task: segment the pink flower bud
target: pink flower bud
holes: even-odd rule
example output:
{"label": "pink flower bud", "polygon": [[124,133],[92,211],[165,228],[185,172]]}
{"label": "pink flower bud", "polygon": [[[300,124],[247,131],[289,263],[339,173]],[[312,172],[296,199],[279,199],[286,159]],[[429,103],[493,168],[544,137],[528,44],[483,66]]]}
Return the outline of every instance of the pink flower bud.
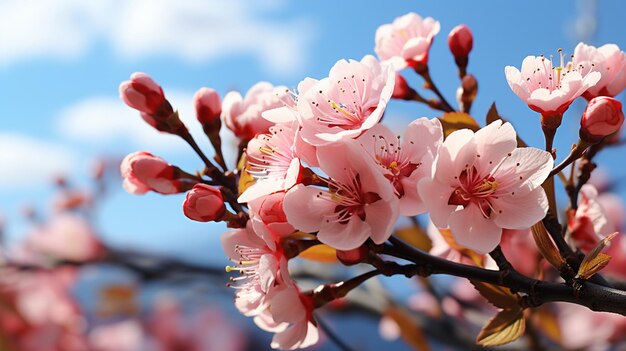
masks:
{"label": "pink flower bud", "polygon": [[617,100],[611,97],[599,96],[591,100],[588,104],[583,114],[581,121],[580,137],[582,141],[591,142],[598,142],[603,138],[618,132],[624,121],[624,116],[621,103]]}
{"label": "pink flower bud", "polygon": [[162,159],[147,152],[134,152],[125,157],[121,164],[120,170],[124,179],[123,186],[128,193],[137,194],[143,194],[149,191],[154,191],[163,194],[171,194],[181,192],[180,181],[175,179],[176,168]]}
{"label": "pink flower bud", "polygon": [[407,83],[405,78],[400,74],[396,72],[395,83],[392,98],[399,99],[407,100],[411,100],[415,95],[415,90],[410,87]]}
{"label": "pink flower bud", "polygon": [[120,97],[128,106],[142,112],[152,115],[156,113],[164,102],[165,100],[164,94],[161,86],[154,82],[151,77],[144,73],[140,72],[132,73],[130,80],[122,82],[119,87]]}
{"label": "pink flower bud", "polygon": [[472,33],[469,28],[465,25],[459,25],[454,28],[450,31],[448,38],[448,44],[451,51],[455,58],[466,58],[469,54],[472,49],[473,45],[473,38]]}
{"label": "pink flower bud", "polygon": [[193,100],[198,121],[203,125],[212,123],[216,120],[219,120],[222,110],[220,97],[216,91],[212,89],[203,87],[195,93]]}
{"label": "pink flower bud", "polygon": [[369,249],[364,245],[351,250],[336,250],[336,255],[339,261],[340,261],[345,265],[349,266],[357,264],[362,262],[368,257],[369,253]]}
{"label": "pink flower bud", "polygon": [[226,210],[221,192],[218,188],[206,184],[198,183],[187,193],[186,198],[183,204],[183,211],[186,216],[191,219],[200,222],[217,221],[223,218]]}
{"label": "pink flower bud", "polygon": [[282,223],[287,222],[287,218],[283,209],[283,204],[285,192],[277,192],[263,197],[258,213],[259,216],[265,224],[274,223]]}

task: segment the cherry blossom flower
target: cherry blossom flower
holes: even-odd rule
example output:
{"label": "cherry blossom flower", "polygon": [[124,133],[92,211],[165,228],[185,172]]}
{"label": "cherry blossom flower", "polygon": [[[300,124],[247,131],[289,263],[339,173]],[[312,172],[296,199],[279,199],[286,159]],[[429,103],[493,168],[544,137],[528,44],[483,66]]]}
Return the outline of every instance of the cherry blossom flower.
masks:
{"label": "cherry blossom flower", "polygon": [[436,119],[430,120],[426,118],[421,118],[412,122],[406,129],[402,138],[398,135],[394,135],[389,129],[381,124],[376,125],[357,139],[377,163],[385,177],[391,182],[400,201],[400,215],[411,216],[425,212],[425,208],[417,190],[417,184],[423,177],[430,177],[433,161],[438,148],[444,138],[440,122]]}
{"label": "cherry blossom flower", "polygon": [[418,15],[412,12],[395,19],[392,24],[385,24],[379,27],[376,32],[375,39],[376,44],[375,50],[381,61],[391,64],[396,71],[402,70],[408,66],[414,67],[419,64],[427,64],[429,51],[431,45],[435,35],[439,34],[440,28],[439,22],[430,17],[424,19]]}
{"label": "cherry blossom flower", "polygon": [[517,148],[516,134],[511,125],[497,120],[475,133],[468,129],[459,130],[451,133],[443,143],[434,164],[433,178],[420,181],[418,188],[421,197],[430,199],[425,204],[435,225],[443,228],[449,226],[457,243],[479,253],[488,253],[500,243],[503,228],[514,229],[526,229],[544,217],[548,209],[547,197],[540,186],[547,177],[553,165],[553,159],[549,153],[535,148]]}
{"label": "cherry blossom flower", "polygon": [[249,221],[247,227],[226,232],[221,239],[223,249],[229,259],[236,265],[232,267],[227,267],[227,271],[240,271],[240,276],[232,279],[235,284],[231,285],[237,289],[235,304],[241,313],[247,316],[253,316],[262,312],[265,307],[265,298],[269,290],[280,277],[280,267],[288,263],[274,242],[266,242],[254,232],[252,225]]}
{"label": "cherry blossom flower", "polygon": [[561,64],[557,67],[553,66],[552,60],[541,56],[528,56],[523,60],[521,71],[512,66],[505,67],[505,72],[508,83],[513,92],[533,110],[545,116],[551,116],[562,115],[573,101],[598,82],[602,75],[595,71],[585,71],[571,62],[565,64],[561,52]]}
{"label": "cherry blossom flower", "polygon": [[239,202],[248,202],[257,198],[279,191],[286,191],[295,185],[299,180],[302,168],[299,155],[296,149],[297,135],[297,126],[291,127],[287,125],[277,125],[270,128],[270,133],[266,134],[260,134],[250,141],[246,149],[248,171],[257,181],[245,190],[238,199]]}
{"label": "cherry blossom flower", "polygon": [[347,140],[343,143],[318,149],[318,156],[321,169],[331,178],[328,190],[299,184],[292,188],[285,196],[284,209],[288,220],[295,228],[307,232],[317,232],[317,238],[322,242],[340,250],[349,250],[359,247],[369,238],[380,245],[391,235],[394,224],[398,216],[398,199],[390,182],[385,178],[369,155],[363,152],[362,148],[355,140]]}
{"label": "cherry blossom flower", "polygon": [[222,116],[227,127],[238,137],[244,139],[251,139],[260,133],[266,133],[274,123],[262,117],[264,111],[284,106],[280,97],[288,88],[281,86],[274,87],[271,83],[265,82],[260,82],[251,87],[244,98],[239,92],[230,92],[224,97],[222,105]]}
{"label": "cherry blossom flower", "polygon": [[255,232],[267,242],[273,242],[280,238],[287,236],[295,231],[294,227],[288,222],[283,208],[285,192],[279,192],[258,198],[249,202],[248,206],[250,210],[251,222]]}
{"label": "cherry blossom flower", "polygon": [[615,226],[608,218],[603,207],[598,201],[598,193],[595,187],[589,184],[585,184],[580,190],[577,210],[569,213],[568,224],[568,228],[571,232],[572,238],[577,247],[587,252],[593,249],[599,241],[615,231]]}
{"label": "cherry blossom flower", "polygon": [[297,107],[299,121],[302,128],[301,133],[303,139],[308,143],[314,146],[328,145],[344,138],[356,138],[364,131],[372,127],[380,121],[390,98],[393,94],[395,75],[388,66],[382,66],[373,56],[367,55],[361,61],[349,60],[340,60],[331,69],[328,77],[318,81],[309,78],[300,84],[300,94],[298,98]]}
{"label": "cherry blossom flower", "polygon": [[583,96],[589,100],[597,96],[615,96],[626,88],[626,55],[616,44],[607,44],[597,48],[593,46],[585,44],[581,42],[575,47],[573,61],[574,67],[578,67],[582,75],[592,70],[600,72],[602,76],[596,85],[588,89]]}

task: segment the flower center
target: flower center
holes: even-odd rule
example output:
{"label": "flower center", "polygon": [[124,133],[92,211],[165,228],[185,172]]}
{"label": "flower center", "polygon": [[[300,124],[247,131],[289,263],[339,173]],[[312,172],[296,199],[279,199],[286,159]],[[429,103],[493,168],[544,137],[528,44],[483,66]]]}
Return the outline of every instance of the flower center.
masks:
{"label": "flower center", "polygon": [[366,217],[365,207],[382,199],[379,195],[373,192],[363,192],[359,174],[357,174],[351,178],[353,183],[345,184],[331,181],[330,188],[330,200],[336,202],[337,204],[331,217],[326,219],[327,223],[333,221],[343,224],[347,223],[353,216],[357,215],[364,222]]}
{"label": "flower center", "polygon": [[494,195],[499,186],[499,182],[493,177],[489,175],[485,177],[480,176],[474,167],[464,170],[459,176],[454,178],[459,179],[459,185],[452,193],[448,201],[448,205],[454,205],[466,207],[472,203],[476,205],[480,208],[481,212],[485,218],[489,218],[493,209],[490,199],[498,197]]}
{"label": "flower center", "polygon": [[421,166],[421,163],[411,163],[409,157],[401,148],[401,136],[396,136],[396,140],[391,142],[381,135],[373,135],[375,142],[374,150],[375,158],[378,164],[391,173],[384,175],[393,185],[397,196],[402,197],[404,194],[404,189],[401,180],[404,177],[410,177],[413,172]]}

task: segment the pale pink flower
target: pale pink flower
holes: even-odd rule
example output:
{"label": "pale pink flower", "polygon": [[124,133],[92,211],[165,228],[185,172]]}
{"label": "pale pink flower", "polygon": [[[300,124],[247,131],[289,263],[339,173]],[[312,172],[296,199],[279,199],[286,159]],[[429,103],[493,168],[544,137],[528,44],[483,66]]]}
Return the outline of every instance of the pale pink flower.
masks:
{"label": "pale pink flower", "polygon": [[306,142],[314,146],[328,145],[344,138],[356,138],[364,131],[372,127],[380,121],[394,89],[395,75],[388,66],[382,66],[373,56],[367,55],[361,61],[349,60],[340,60],[331,69],[328,77],[318,81],[307,79],[305,84],[301,83],[301,88],[297,104],[298,117],[302,128],[301,135]]}
{"label": "pale pink flower", "polygon": [[258,135],[249,142],[246,151],[248,168],[247,172],[255,178],[256,182],[245,190],[237,200],[243,203],[279,191],[286,191],[298,183],[301,176],[302,167],[297,148],[297,126],[276,125],[269,128],[271,133]]}
{"label": "pale pink flower", "polygon": [[589,184],[585,184],[580,190],[577,209],[574,213],[570,213],[568,220],[568,228],[571,232],[572,238],[577,247],[587,252],[593,249],[599,241],[615,231],[615,225],[609,221],[604,209],[598,201],[598,193],[595,187]]}
{"label": "pale pink flower", "polygon": [[420,181],[418,188],[421,197],[429,199],[425,204],[435,225],[444,228],[449,226],[457,243],[479,253],[487,253],[494,249],[500,241],[503,228],[514,229],[526,229],[544,217],[548,208],[546,195],[540,186],[547,177],[553,166],[553,159],[549,153],[535,148],[517,148],[516,134],[511,125],[497,120],[475,133],[468,129],[459,130],[450,134],[443,143],[434,164],[433,178]]}
{"label": "pale pink flower", "polygon": [[268,306],[264,313],[255,319],[255,323],[262,329],[275,333],[270,347],[286,350],[291,350],[308,347],[317,343],[319,339],[319,333],[314,321],[312,312],[314,308],[310,296],[301,294],[298,288],[292,280],[288,278],[285,283],[278,286],[271,291],[268,295]]}
{"label": "pale pink flower", "polygon": [[95,351],[132,351],[141,350],[145,345],[145,337],[143,328],[139,321],[131,319],[115,323],[98,326],[91,331],[88,336],[90,348]]}
{"label": "pale pink flower", "polygon": [[120,168],[121,174],[124,179],[123,185],[124,189],[130,193],[140,195],[150,191],[154,191],[163,194],[171,194],[180,192],[180,182],[175,179],[175,168],[164,160],[147,152],[141,151],[127,155],[122,162]]}
{"label": "pale pink flower", "polygon": [[328,190],[312,186],[296,185],[285,195],[284,208],[288,221],[296,228],[308,233],[318,232],[317,237],[320,241],[337,249],[346,250],[357,248],[370,238],[379,245],[389,238],[398,215],[398,199],[390,182],[385,178],[369,155],[363,152],[362,148],[355,140],[347,140],[343,143],[317,149],[320,167],[331,179]]}
{"label": "pale pink flower", "polygon": [[581,42],[575,47],[573,60],[574,66],[579,68],[582,74],[586,73],[593,70],[601,73],[602,77],[595,86],[589,88],[583,95],[588,100],[597,96],[616,96],[626,88],[626,55],[616,44],[606,44],[598,48]]}
{"label": "pale pink flower", "polygon": [[295,228],[289,223],[283,208],[285,192],[279,192],[258,198],[249,202],[248,205],[250,212],[251,222],[255,232],[267,242],[271,242],[275,241],[294,232]]}
{"label": "pale pink flower", "polygon": [[557,318],[562,335],[561,339],[562,345],[568,349],[574,349],[594,351],[607,350],[611,349],[611,343],[610,339],[615,333],[620,322],[623,323],[624,317],[617,314],[602,312],[594,312],[583,306],[570,303],[557,303]]}
{"label": "pale pink flower", "polygon": [[36,229],[33,233],[28,236],[26,244],[28,248],[33,251],[36,255],[41,255],[60,260],[83,261],[92,260],[98,258],[103,252],[103,245],[99,239],[92,226],[84,219],[75,215],[67,214],[57,216],[43,226]]}
{"label": "pale pink flower", "polygon": [[505,256],[515,269],[526,276],[535,277],[539,270],[542,257],[533,238],[530,228],[526,229],[504,229],[500,245]]}
{"label": "pale pink flower", "polygon": [[220,189],[206,184],[199,183],[194,185],[192,189],[187,194],[182,206],[185,216],[193,220],[201,222],[218,221],[223,218],[226,210]]}
{"label": "pale pink flower", "polygon": [[601,73],[594,71],[581,72],[578,67],[571,63],[565,64],[561,53],[561,63],[559,67],[554,67],[551,59],[547,59],[543,56],[527,56],[522,63],[521,72],[516,67],[510,66],[505,67],[505,72],[508,83],[513,92],[533,110],[547,116],[562,115],[573,101],[598,82],[601,77]]}
{"label": "pale pink flower", "polygon": [[391,64],[397,72],[408,66],[414,67],[419,64],[427,64],[429,51],[431,45],[435,35],[439,33],[440,29],[439,22],[430,17],[424,19],[418,15],[412,12],[395,19],[392,24],[385,24],[379,27],[376,32],[375,39],[376,43],[375,50],[381,61]]}
{"label": "pale pink flower", "polygon": [[247,227],[226,232],[221,239],[223,249],[229,259],[234,263],[234,267],[228,267],[226,271],[239,271],[241,275],[233,279],[233,285],[237,290],[235,297],[235,304],[241,313],[247,316],[254,316],[262,312],[265,307],[265,299],[269,290],[280,278],[280,269],[287,264],[287,260],[283,256],[275,242],[266,242],[254,232],[252,225],[249,221]]}
{"label": "pale pink flower", "polygon": [[400,215],[411,216],[425,212],[425,208],[417,190],[417,184],[423,177],[430,177],[434,158],[443,139],[443,134],[441,124],[438,119],[421,118],[412,122],[406,129],[403,137],[394,134],[386,127],[381,124],[375,126],[357,139],[368,153],[380,167],[379,169],[392,184],[396,194],[400,200]]}
{"label": "pale pink flower", "polygon": [[274,123],[262,117],[262,112],[284,106],[281,96],[288,90],[285,86],[279,86],[275,87],[271,84],[267,82],[260,82],[251,87],[244,98],[239,92],[229,92],[224,98],[222,105],[222,116],[227,127],[238,137],[244,139],[251,139],[260,133],[266,133]]}

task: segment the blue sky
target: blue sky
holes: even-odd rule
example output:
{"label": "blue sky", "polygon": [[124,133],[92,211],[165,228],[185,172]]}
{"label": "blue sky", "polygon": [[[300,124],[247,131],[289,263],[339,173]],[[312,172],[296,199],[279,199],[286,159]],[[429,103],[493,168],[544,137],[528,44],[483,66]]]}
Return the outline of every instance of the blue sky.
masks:
{"label": "blue sky", "polygon": [[[475,38],[469,69],[479,80],[479,94],[472,112],[481,123],[491,102],[497,101],[500,112],[512,121],[521,136],[535,146],[543,143],[537,117],[509,89],[503,74],[505,65],[520,66],[525,55],[554,54],[560,46],[569,54],[585,32],[584,41],[597,45],[613,42],[626,49],[626,33],[622,18],[626,5],[619,0],[542,2],[466,1],[299,1],[273,0],[241,1],[109,0],[94,2],[75,0],[5,0],[0,3],[0,207],[12,238],[19,237],[25,227],[17,215],[22,205],[30,203],[45,207],[49,202],[51,175],[63,171],[83,185],[94,157],[103,155],[120,157],[137,150],[148,150],[189,171],[202,166],[185,144],[171,136],[160,135],[142,122],[137,114],[124,106],[117,97],[117,86],[134,71],[145,71],[157,80],[186,119],[193,121],[191,97],[198,88],[208,85],[223,95],[231,89],[246,90],[260,79],[293,87],[305,76],[323,78],[336,60],[373,54],[375,28],[411,11],[440,20],[442,29],[430,51],[431,74],[449,100],[453,100],[458,81],[453,60],[446,46],[447,32],[461,22],[471,27]],[[222,226],[188,221],[180,210],[183,197],[155,195],[133,196],[121,191],[114,192],[105,204],[98,223],[103,236],[109,243],[165,252],[200,261],[210,259],[221,263],[223,253],[215,249]],[[393,102],[385,119],[396,127],[421,116],[436,117],[438,112],[412,103]],[[571,106],[556,142],[560,158],[577,138],[578,120],[584,106],[582,102]],[[609,167],[617,176],[625,176],[626,169],[617,161]],[[408,70],[405,75],[416,88],[422,83]],[[599,160],[615,159],[623,151],[613,150]],[[208,143],[197,133],[208,153]]]}

